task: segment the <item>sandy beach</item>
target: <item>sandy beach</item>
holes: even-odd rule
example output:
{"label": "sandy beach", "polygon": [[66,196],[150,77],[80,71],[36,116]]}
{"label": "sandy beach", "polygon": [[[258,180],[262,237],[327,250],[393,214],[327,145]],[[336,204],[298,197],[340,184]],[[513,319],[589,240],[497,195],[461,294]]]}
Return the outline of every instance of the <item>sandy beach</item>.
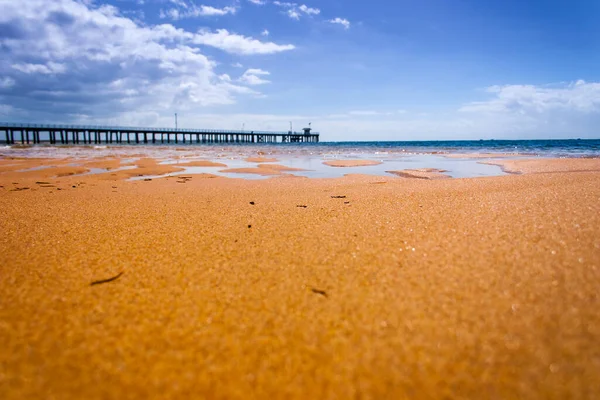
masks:
{"label": "sandy beach", "polygon": [[[115,159],[89,160],[86,167],[68,166],[64,161],[0,159],[0,399],[42,399],[286,398],[286,399],[592,399],[600,395],[600,159],[501,161],[504,168],[521,174],[471,179],[409,179],[395,176],[356,175],[336,179],[286,179],[284,176],[258,181],[194,175],[134,181],[126,179],[179,169],[144,158],[130,164],[135,168],[86,176],[72,176],[75,168],[105,167],[115,169],[127,163]],[[278,174],[287,170],[277,166],[257,166],[257,172]],[[53,165],[51,168],[17,173],[18,170]],[[256,163],[277,161],[269,158],[253,158]]]}
{"label": "sandy beach", "polygon": [[333,167],[347,167],[366,166],[370,166],[382,164],[380,161],[372,160],[331,160],[329,161],[324,161],[323,164]]}
{"label": "sandy beach", "polygon": [[500,166],[505,172],[514,174],[527,173],[545,173],[568,172],[575,172],[598,171],[600,162],[597,158],[587,158],[577,159],[563,158],[539,159],[500,160],[490,161],[483,161],[480,163]]}
{"label": "sandy beach", "polygon": [[246,168],[233,168],[229,169],[221,170],[221,172],[237,173],[248,174],[254,174],[258,175],[267,176],[280,175],[292,172],[303,171],[303,169],[293,168],[282,165],[276,164],[257,164],[256,167]]}
{"label": "sandy beach", "polygon": [[451,178],[447,175],[443,173],[447,172],[447,171],[434,168],[425,168],[421,169],[407,169],[399,171],[389,171],[387,172],[401,177],[407,178],[424,179],[444,179]]}

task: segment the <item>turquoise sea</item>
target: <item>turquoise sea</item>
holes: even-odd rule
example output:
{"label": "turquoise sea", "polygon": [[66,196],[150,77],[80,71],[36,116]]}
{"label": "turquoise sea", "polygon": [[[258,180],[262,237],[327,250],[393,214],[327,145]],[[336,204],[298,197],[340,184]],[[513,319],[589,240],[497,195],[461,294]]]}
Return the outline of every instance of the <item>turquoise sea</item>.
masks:
{"label": "turquoise sea", "polygon": [[325,142],[315,145],[333,149],[386,149],[393,151],[421,152],[426,153],[436,152],[459,153],[516,153],[550,157],[600,157],[600,139],[568,139],[563,140],[498,140],[446,141],[424,141],[352,142]]}

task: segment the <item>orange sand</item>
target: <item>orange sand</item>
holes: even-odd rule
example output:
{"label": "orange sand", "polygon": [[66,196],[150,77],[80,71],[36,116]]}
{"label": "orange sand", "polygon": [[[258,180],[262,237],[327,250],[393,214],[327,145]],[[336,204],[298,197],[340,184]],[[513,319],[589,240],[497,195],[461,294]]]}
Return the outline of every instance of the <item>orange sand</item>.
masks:
{"label": "orange sand", "polygon": [[279,175],[283,172],[277,169],[261,168],[257,167],[255,168],[236,168],[221,170],[218,172],[229,173],[234,173],[253,174],[267,176],[275,175]]}
{"label": "orange sand", "polygon": [[121,164],[121,160],[117,158],[108,157],[101,159],[97,159],[93,161],[82,164],[86,167],[91,168],[114,169],[120,168]]}
{"label": "orange sand", "polygon": [[427,179],[446,179],[451,177],[443,173],[448,171],[432,168],[423,168],[421,169],[408,169],[397,171],[386,171],[389,173],[395,174],[395,175],[406,178]]}
{"label": "orange sand", "polygon": [[293,168],[281,165],[275,164],[260,164],[255,168],[237,168],[221,170],[220,172],[235,173],[243,173],[260,175],[267,176],[281,175],[283,173],[287,172],[300,171],[304,171],[301,169]]}
{"label": "orange sand", "polygon": [[246,161],[249,162],[258,163],[275,162],[279,161],[278,159],[274,158],[268,158],[264,157],[260,156],[262,157],[252,157],[246,158],[245,162]]}
{"label": "orange sand", "polygon": [[219,163],[205,160],[201,160],[199,161],[193,161],[181,163],[176,164],[176,166],[193,167],[227,167],[227,165],[222,163]]}
{"label": "orange sand", "polygon": [[4,172],[8,172],[26,169],[38,165],[33,165],[33,166],[29,163],[19,160],[8,160],[4,159],[0,165],[0,173]]}
{"label": "orange sand", "polygon": [[56,177],[60,177],[83,174],[90,171],[88,169],[83,167],[73,166],[55,166],[39,170],[19,172],[14,171],[6,174],[8,176],[17,176],[19,179],[28,178],[32,179],[37,178],[42,178],[44,179]]}
{"label": "orange sand", "polygon": [[281,171],[291,172],[296,171],[304,171],[304,169],[294,168],[276,164],[260,164],[256,166],[259,168],[272,170]]}
{"label": "orange sand", "polygon": [[[593,399],[600,393],[600,200],[600,172],[560,172],[551,174],[512,175],[492,178],[425,180],[357,176],[334,179],[278,179],[262,180],[173,178],[138,181],[108,182],[95,175],[60,179],[61,190],[34,182],[32,176],[15,181],[31,190],[11,191],[13,176],[0,176],[0,399],[54,399],[277,398],[296,399],[403,398]],[[113,277],[123,270],[123,276],[111,282],[90,287],[91,282]]]}
{"label": "orange sand", "polygon": [[382,162],[371,160],[332,160],[323,162],[323,164],[334,167],[348,167],[369,166],[378,165]]}
{"label": "orange sand", "polygon": [[600,171],[600,158],[584,158],[580,159],[566,158],[556,159],[527,159],[509,160],[487,161],[481,163],[501,166],[504,171],[510,173],[542,173],[567,172]]}
{"label": "orange sand", "polygon": [[[71,159],[27,159],[5,158],[0,160],[0,179],[7,181],[12,181],[24,179],[43,179],[77,175],[89,172],[89,169],[81,166],[73,166],[64,164],[73,164],[77,162]],[[43,167],[43,169],[31,169]]]}
{"label": "orange sand", "polygon": [[102,174],[98,174],[94,177],[98,179],[109,180],[121,180],[128,179],[132,177],[163,175],[176,172],[184,171],[185,169],[171,164],[160,165],[155,159],[143,158],[135,162],[136,168],[132,169],[110,172]]}

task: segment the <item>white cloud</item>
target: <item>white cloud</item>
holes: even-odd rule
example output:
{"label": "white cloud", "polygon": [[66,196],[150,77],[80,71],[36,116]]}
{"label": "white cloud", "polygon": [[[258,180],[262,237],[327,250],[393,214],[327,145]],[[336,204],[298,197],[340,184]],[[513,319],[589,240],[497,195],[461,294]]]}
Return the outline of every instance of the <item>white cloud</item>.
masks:
{"label": "white cloud", "polygon": [[494,96],[491,100],[469,103],[458,110],[464,112],[503,113],[529,114],[533,113],[538,114],[547,112],[566,111],[574,111],[586,113],[600,111],[600,83],[588,83],[582,80],[557,86],[513,85],[495,86],[487,87],[486,91]]}
{"label": "white cloud", "polygon": [[13,64],[12,68],[26,74],[62,74],[66,72],[66,66],[63,64],[50,61],[46,64],[37,64],[27,63]]}
{"label": "white cloud", "polygon": [[239,81],[246,84],[251,85],[258,85],[267,84],[271,81],[261,78],[260,76],[267,76],[271,74],[269,72],[261,69],[249,69],[244,72],[244,74],[240,77]]}
{"label": "white cloud", "polygon": [[228,6],[220,9],[209,6],[206,6],[202,5],[199,9],[198,15],[203,16],[216,16],[214,15],[220,16],[230,14],[235,14],[237,10],[235,7],[230,7]]}
{"label": "white cloud", "polygon": [[389,114],[378,111],[370,110],[354,110],[356,111],[352,111],[348,112],[349,115],[356,116],[372,116],[385,115],[389,115]]}
{"label": "white cloud", "polygon": [[247,0],[253,4],[258,5],[264,5],[266,4],[266,0]]}
{"label": "white cloud", "polygon": [[165,11],[166,10],[161,9],[159,13],[159,17],[162,19],[169,18],[174,20],[178,20],[180,18],[179,14],[180,14],[178,10],[173,8],[174,9],[169,9]]}
{"label": "white cloud", "polygon": [[243,64],[242,64],[238,62],[231,64],[232,67],[237,68],[243,68]]}
{"label": "white cloud", "polygon": [[188,8],[188,6],[186,2],[182,0],[168,0],[173,4],[182,8]]}
{"label": "white cloud", "polygon": [[179,0],[174,0],[183,10],[172,8],[165,11],[161,9],[159,14],[160,18],[169,18],[175,20],[186,18],[216,16],[222,16],[230,14],[234,14],[238,11],[236,7],[227,6],[222,8],[217,8],[210,6],[202,5],[198,6],[194,4],[187,4]]}
{"label": "white cloud", "polygon": [[298,8],[300,11],[308,15],[316,15],[320,14],[320,9],[315,8],[311,8],[303,4],[298,7]]}
{"label": "white cloud", "polygon": [[[269,54],[293,49],[294,45],[282,45],[258,40],[222,30],[215,32],[190,32],[168,24],[154,25],[141,24],[123,15],[116,7],[75,0],[30,0],[22,2],[0,0],[0,26],[19,35],[0,35],[0,46],[3,50],[0,65],[0,104],[9,104],[28,118],[50,119],[63,118],[67,115],[77,115],[79,119],[99,119],[114,115],[136,114],[138,110],[152,110],[147,115],[169,113],[174,109],[184,111],[206,106],[234,104],[240,96],[259,97],[263,94],[248,87],[241,81],[234,82],[229,76],[217,73],[218,63],[202,54],[201,46],[212,46],[231,53],[248,54]],[[258,83],[249,78],[251,84]],[[145,119],[139,122],[153,122]]]}
{"label": "white cloud", "polygon": [[279,45],[272,42],[262,42],[256,39],[228,32],[226,29],[219,29],[215,32],[201,31],[193,37],[192,42],[199,45],[207,45],[218,48],[229,53],[240,54],[271,54],[295,49],[295,45]]}
{"label": "white cloud", "polygon": [[257,75],[270,75],[270,72],[260,69],[251,68],[246,71],[246,73]]}
{"label": "white cloud", "polygon": [[310,16],[311,15],[316,15],[320,14],[321,10],[317,8],[312,8],[305,5],[306,4],[298,5],[297,3],[287,2],[274,1],[273,4],[280,7],[288,9],[284,12],[292,19],[299,20],[302,14]]}
{"label": "white cloud", "polygon": [[470,125],[487,134],[497,134],[506,137],[524,138],[531,137],[556,137],[561,138],[574,136],[589,137],[597,134],[597,127],[600,123],[600,83],[580,81],[550,85],[511,85],[493,86],[486,88],[486,92],[491,96],[490,100],[467,103],[458,109],[457,118],[469,121]]}
{"label": "white cloud", "polygon": [[262,37],[263,36],[268,37],[270,34],[269,30],[265,29],[261,32]]}
{"label": "white cloud", "polygon": [[329,23],[342,25],[345,29],[349,29],[350,25],[351,25],[350,22],[346,19],[337,17],[328,21]]}

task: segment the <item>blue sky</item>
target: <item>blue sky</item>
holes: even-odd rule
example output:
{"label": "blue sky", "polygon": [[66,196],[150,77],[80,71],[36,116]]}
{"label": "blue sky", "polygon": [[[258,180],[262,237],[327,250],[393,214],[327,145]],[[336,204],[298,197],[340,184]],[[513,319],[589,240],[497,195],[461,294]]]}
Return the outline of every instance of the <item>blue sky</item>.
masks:
{"label": "blue sky", "polygon": [[287,130],[291,120],[296,130],[311,122],[325,140],[394,140],[600,137],[600,2],[596,0],[563,1],[469,0],[379,0],[363,1],[321,0],[294,2],[261,0],[0,0],[0,120],[12,121],[153,126],[174,126],[174,113],[178,113],[180,127]]}

